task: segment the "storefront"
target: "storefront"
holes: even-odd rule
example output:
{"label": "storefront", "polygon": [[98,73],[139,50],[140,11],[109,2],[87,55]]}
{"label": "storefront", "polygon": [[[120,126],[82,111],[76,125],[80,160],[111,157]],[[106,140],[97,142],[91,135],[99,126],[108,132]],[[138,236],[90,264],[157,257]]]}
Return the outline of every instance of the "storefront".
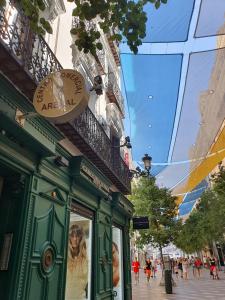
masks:
{"label": "storefront", "polygon": [[82,156],[73,156],[60,146],[58,142],[64,138],[59,131],[45,120],[38,117],[25,119],[22,126],[15,117],[18,110],[24,114],[32,110],[32,105],[11,84],[1,77],[0,82],[1,93],[0,98],[0,299],[8,300],[19,299],[65,299],[70,300],[93,299],[131,299],[131,286],[129,250],[129,224],[132,213],[132,205],[120,192],[112,192],[111,183],[93,164]]}

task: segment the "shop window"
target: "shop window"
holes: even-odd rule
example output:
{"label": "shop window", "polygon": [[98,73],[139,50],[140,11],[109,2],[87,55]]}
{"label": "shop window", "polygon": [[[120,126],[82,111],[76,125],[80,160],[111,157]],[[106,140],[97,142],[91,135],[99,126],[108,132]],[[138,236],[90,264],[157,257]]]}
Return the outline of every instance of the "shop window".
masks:
{"label": "shop window", "polygon": [[123,272],[123,246],[122,231],[120,228],[113,226],[112,230],[113,236],[112,250],[113,270],[113,282],[114,300],[123,300],[124,291]]}
{"label": "shop window", "polygon": [[[93,224],[92,217],[91,213],[85,213],[85,210],[81,208],[81,209],[77,208],[75,212],[71,212],[70,219],[68,245],[67,271],[66,286],[66,293],[65,300],[80,300],[91,299],[91,276],[92,254],[92,228]],[[82,214],[78,214],[81,212]]]}

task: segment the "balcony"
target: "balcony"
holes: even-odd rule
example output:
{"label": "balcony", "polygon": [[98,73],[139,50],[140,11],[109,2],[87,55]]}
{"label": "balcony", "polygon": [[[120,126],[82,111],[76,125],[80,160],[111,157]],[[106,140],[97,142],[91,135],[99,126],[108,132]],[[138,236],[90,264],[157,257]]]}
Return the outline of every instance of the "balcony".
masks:
{"label": "balcony", "polygon": [[120,66],[120,62],[119,47],[119,43],[117,41],[113,41],[111,38],[111,36],[115,34],[116,33],[117,33],[115,29],[110,31],[112,32],[107,36],[109,45],[113,55],[115,62],[117,66]]}
{"label": "balcony", "polygon": [[[18,10],[13,5],[9,5],[6,9],[0,11],[0,71],[32,102],[34,92],[38,83],[51,72],[62,69],[62,67],[42,37],[38,36],[31,31],[28,19]],[[129,169],[116,151],[114,151],[110,140],[97,120],[88,107],[74,122],[58,125],[67,138],[71,140],[80,150],[85,155],[105,174],[120,191],[126,194],[130,193],[130,186]]]}
{"label": "balcony", "polygon": [[126,194],[130,193],[130,173],[129,169],[123,160],[120,156],[119,152],[119,148],[113,148],[111,141],[106,134],[104,130],[99,123],[94,115],[88,107],[87,107],[85,111],[77,118],[72,122],[64,124],[59,124],[57,126],[77,148],[99,168],[118,188],[122,192]]}
{"label": "balcony", "polygon": [[29,21],[25,16],[12,5],[7,5],[6,9],[0,11],[0,61],[1,71],[30,99],[32,99],[37,83],[43,79],[49,73],[62,68],[53,53],[48,46],[43,38],[35,34],[30,30]]}
{"label": "balcony", "polygon": [[111,103],[115,103],[119,109],[122,115],[123,117],[125,113],[124,110],[124,100],[120,89],[117,83],[117,80],[113,72],[110,72],[108,75],[108,80],[106,86],[106,93]]}
{"label": "balcony", "polygon": [[[97,73],[101,75],[105,74],[106,67],[105,58],[105,53],[104,49],[100,50],[97,49],[95,58],[97,66]],[[92,21],[85,21],[85,29],[86,31],[90,31],[92,29],[96,30],[96,24]],[[79,24],[79,17],[73,17],[72,24],[72,28],[77,28]],[[89,55],[91,54],[87,54],[85,55]]]}

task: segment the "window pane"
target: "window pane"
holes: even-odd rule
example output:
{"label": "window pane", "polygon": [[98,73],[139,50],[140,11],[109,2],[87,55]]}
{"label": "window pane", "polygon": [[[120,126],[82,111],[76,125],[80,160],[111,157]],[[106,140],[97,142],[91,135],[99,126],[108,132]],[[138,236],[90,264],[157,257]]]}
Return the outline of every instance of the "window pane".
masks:
{"label": "window pane", "polygon": [[116,227],[113,227],[113,240],[112,249],[113,269],[113,283],[114,299],[117,300],[121,300],[125,297],[123,297],[124,293],[123,278],[123,249],[122,244],[123,246],[122,239],[122,230]]}
{"label": "window pane", "polygon": [[92,221],[75,213],[71,213],[70,218],[69,236],[68,245],[67,273],[66,286],[66,300],[78,300],[91,299],[91,264],[92,242]]}
{"label": "window pane", "polygon": [[197,37],[201,37],[217,35],[225,34],[225,1],[223,0],[202,0],[197,26],[195,36]]}

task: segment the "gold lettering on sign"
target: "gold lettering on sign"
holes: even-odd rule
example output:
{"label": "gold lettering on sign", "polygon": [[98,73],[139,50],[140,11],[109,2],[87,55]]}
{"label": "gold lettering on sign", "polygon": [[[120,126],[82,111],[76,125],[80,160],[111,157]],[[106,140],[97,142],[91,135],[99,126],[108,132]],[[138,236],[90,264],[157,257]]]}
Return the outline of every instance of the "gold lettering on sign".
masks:
{"label": "gold lettering on sign", "polygon": [[[65,69],[52,73],[42,80],[36,90],[33,101],[34,106],[37,112],[41,115],[48,118],[63,118],[62,122],[65,121],[65,115],[71,115],[74,117],[83,111],[87,105],[89,96],[86,91],[84,78],[78,71]],[[73,114],[69,113],[73,112]]]}

